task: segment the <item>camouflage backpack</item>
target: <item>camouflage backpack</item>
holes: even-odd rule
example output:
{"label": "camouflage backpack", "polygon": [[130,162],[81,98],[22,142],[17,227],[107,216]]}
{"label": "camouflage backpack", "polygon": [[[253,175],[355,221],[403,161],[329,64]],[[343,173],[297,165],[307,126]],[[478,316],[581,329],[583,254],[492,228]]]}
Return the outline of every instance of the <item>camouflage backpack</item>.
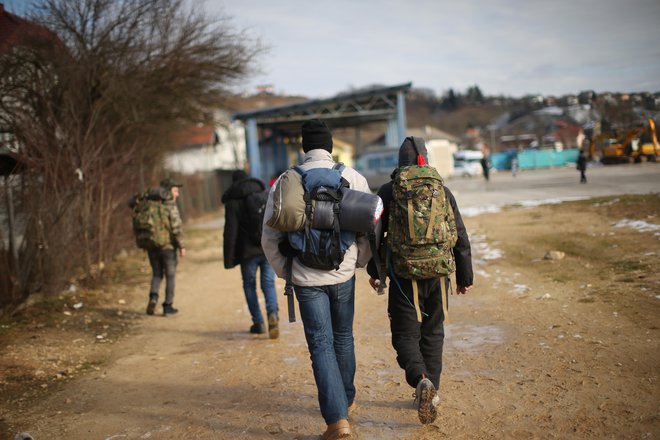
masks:
{"label": "camouflage backpack", "polygon": [[132,220],[136,244],[139,248],[147,250],[160,249],[170,244],[169,217],[169,211],[159,191],[149,190],[134,196],[134,200]]}
{"label": "camouflage backpack", "polygon": [[457,240],[457,230],[453,211],[446,197],[442,179],[436,169],[427,165],[414,165],[399,168],[393,181],[393,197],[390,207],[388,242],[391,252],[391,264],[396,275],[408,280],[419,280],[447,276],[455,271],[455,263],[452,250]]}

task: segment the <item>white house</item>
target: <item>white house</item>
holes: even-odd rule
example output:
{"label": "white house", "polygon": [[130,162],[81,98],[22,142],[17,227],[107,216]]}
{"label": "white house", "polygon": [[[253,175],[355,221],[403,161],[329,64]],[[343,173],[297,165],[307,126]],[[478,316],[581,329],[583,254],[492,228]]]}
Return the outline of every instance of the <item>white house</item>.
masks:
{"label": "white house", "polygon": [[182,133],[179,142],[180,148],[175,152],[168,154],[164,161],[164,165],[167,170],[184,175],[191,175],[200,172],[208,172],[220,170],[227,170],[244,169],[247,162],[245,132],[243,124],[238,121],[231,121],[227,118],[219,118],[213,126],[209,125],[199,124]]}

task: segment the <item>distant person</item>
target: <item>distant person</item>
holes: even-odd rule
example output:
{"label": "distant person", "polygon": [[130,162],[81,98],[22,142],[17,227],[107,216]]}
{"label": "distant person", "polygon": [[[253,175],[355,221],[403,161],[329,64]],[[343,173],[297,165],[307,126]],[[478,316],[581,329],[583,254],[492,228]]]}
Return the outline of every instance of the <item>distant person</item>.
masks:
{"label": "distant person", "polygon": [[512,157],[511,162],[511,169],[512,177],[516,177],[517,172],[518,168],[518,162],[517,155],[516,155]]}
{"label": "distant person", "polygon": [[249,332],[253,334],[266,334],[266,327],[257,296],[256,283],[257,268],[260,270],[260,285],[265,299],[269,338],[276,339],[279,335],[279,322],[277,296],[275,285],[275,275],[263,252],[261,245],[261,225],[266,201],[268,196],[264,185],[259,179],[251,178],[241,169],[232,174],[232,186],[222,195],[222,201],[225,205],[225,224],[223,238],[224,266],[227,270],[240,265],[245,297],[252,321]]}
{"label": "distant person", "polygon": [[[320,230],[311,228],[298,232],[282,232],[264,223],[262,245],[268,258],[278,276],[287,280],[287,286],[291,283],[298,302],[318,394],[319,406],[327,427],[321,438],[325,440],[350,437],[352,432],[347,418],[355,403],[356,391],[354,381],[356,366],[353,331],[356,267],[364,267],[372,256],[366,237],[335,230]],[[333,143],[331,132],[323,121],[314,119],[302,123],[302,146],[304,153],[303,163],[298,168],[303,182],[308,182],[304,176],[313,176],[309,179],[316,182],[345,182],[351,189],[370,193],[366,179],[353,169],[334,162],[332,156]],[[272,220],[275,210],[274,201],[279,195],[279,191],[270,191],[265,217]],[[310,239],[302,250],[294,246],[300,245],[299,233]],[[293,168],[286,174],[299,172]],[[320,186],[314,185],[312,189],[314,193]],[[294,197],[304,198],[302,192]],[[282,199],[278,199],[283,205],[287,203]],[[321,243],[320,233],[324,237]],[[333,238],[325,240],[328,235]]]}
{"label": "distant person", "polygon": [[186,252],[182,239],[182,221],[176,203],[182,184],[168,177],[160,182],[160,187],[134,197],[129,201],[129,205],[133,210],[133,227],[138,247],[147,250],[149,260],[152,270],[152,276],[149,293],[149,299],[146,313],[153,316],[158,301],[160,284],[164,276],[166,280],[165,295],[163,306],[163,315],[176,314],[179,310],[173,307],[176,268],[178,261],[178,256],[184,257]]}
{"label": "distant person", "polygon": [[578,158],[576,163],[576,167],[580,172],[580,183],[586,184],[587,182],[586,176],[587,160],[583,150],[580,150]]}
{"label": "distant person", "polygon": [[[432,423],[437,416],[444,336],[444,323],[447,313],[448,293],[451,289],[450,275],[456,271],[456,292],[463,295],[471,290],[473,282],[470,241],[455,199],[450,190],[444,186],[436,169],[427,165],[428,158],[424,140],[417,137],[407,137],[400,147],[398,167],[392,175],[392,180],[381,187],[378,192],[385,209],[382,216],[381,259],[388,261],[386,270],[390,278],[389,286],[388,309],[393,346],[397,354],[397,362],[404,371],[407,383],[413,388],[420,421],[424,424]],[[368,265],[371,286],[376,290],[380,284],[376,264],[373,258]],[[416,197],[408,197],[407,181],[425,181],[414,193]],[[413,225],[409,225],[409,219],[415,219]],[[386,242],[382,239],[387,232]]]}
{"label": "distant person", "polygon": [[479,161],[482,167],[483,175],[486,181],[489,181],[490,163],[490,147],[484,143],[480,143],[480,150],[482,153],[482,159]]}

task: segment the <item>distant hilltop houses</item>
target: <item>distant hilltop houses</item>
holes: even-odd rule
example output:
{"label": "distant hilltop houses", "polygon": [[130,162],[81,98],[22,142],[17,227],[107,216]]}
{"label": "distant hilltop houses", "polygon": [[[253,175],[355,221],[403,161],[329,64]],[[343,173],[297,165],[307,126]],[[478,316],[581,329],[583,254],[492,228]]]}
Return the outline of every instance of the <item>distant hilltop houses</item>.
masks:
{"label": "distant hilltop houses", "polygon": [[591,104],[595,102],[602,102],[614,105],[623,104],[631,104],[641,105],[647,108],[656,110],[660,109],[660,92],[653,93],[649,92],[625,93],[606,92],[598,93],[591,91],[583,91],[576,95],[572,94],[559,96],[529,95],[519,98],[490,97],[484,100],[494,105],[507,105],[524,102],[531,104],[537,104],[551,106],[569,106],[583,104]]}

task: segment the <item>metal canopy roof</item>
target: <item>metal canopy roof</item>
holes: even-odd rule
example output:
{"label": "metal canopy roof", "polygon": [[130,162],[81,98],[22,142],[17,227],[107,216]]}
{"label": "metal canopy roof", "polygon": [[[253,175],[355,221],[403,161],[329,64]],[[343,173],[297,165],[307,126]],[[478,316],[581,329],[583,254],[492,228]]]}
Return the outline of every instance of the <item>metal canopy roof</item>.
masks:
{"label": "metal canopy roof", "polygon": [[314,118],[326,120],[332,128],[355,127],[367,123],[392,120],[397,115],[397,93],[408,91],[413,83],[404,84],[339,95],[332,98],[311,100],[306,102],[240,113],[236,113],[233,118],[244,122],[251,119],[255,121],[261,127],[275,128],[281,132],[299,133],[301,122]]}

